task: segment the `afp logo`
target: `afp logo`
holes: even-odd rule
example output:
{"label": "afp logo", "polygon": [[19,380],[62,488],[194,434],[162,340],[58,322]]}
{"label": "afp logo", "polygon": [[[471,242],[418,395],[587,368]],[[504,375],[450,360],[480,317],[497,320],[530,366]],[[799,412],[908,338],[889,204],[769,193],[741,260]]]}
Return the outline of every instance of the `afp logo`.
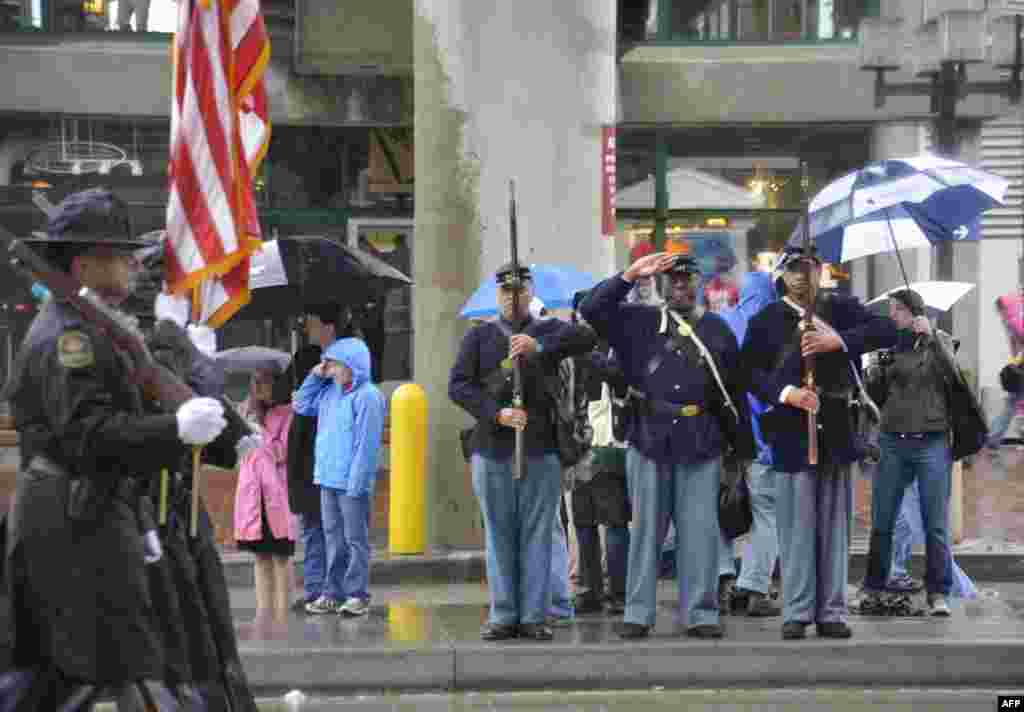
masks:
{"label": "afp logo", "polygon": [[1000,695],[998,698],[997,710],[1003,711],[1008,710],[1024,710],[1024,695]]}

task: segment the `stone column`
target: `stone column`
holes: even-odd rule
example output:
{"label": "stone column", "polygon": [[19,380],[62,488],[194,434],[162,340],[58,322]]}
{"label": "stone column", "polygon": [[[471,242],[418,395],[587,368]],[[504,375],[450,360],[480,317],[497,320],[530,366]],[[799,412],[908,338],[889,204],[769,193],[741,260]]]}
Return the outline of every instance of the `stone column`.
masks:
{"label": "stone column", "polygon": [[474,544],[479,519],[458,447],[458,430],[473,421],[447,399],[447,375],[468,324],[457,319],[458,310],[476,287],[509,257],[508,222],[508,180],[516,180],[520,255],[523,262],[565,264],[603,276],[615,267],[614,244],[601,238],[601,128],[616,121],[615,0],[565,0],[552,4],[512,3],[495,0],[416,0],[414,22],[416,195],[414,260],[415,294],[415,380],[424,386],[430,399],[429,456],[432,543],[452,546]]}

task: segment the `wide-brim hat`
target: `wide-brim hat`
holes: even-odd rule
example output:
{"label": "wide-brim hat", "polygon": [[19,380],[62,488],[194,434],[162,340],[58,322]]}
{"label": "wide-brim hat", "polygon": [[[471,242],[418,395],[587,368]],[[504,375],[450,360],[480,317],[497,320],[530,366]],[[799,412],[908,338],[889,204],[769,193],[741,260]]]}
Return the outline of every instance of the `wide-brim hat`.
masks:
{"label": "wide-brim hat", "polygon": [[130,250],[134,250],[153,244],[153,232],[143,236],[136,235],[132,216],[127,205],[107,188],[94,188],[69,195],[58,204],[51,215],[45,232],[36,232],[22,241],[40,246],[79,246],[86,247],[104,245]]}

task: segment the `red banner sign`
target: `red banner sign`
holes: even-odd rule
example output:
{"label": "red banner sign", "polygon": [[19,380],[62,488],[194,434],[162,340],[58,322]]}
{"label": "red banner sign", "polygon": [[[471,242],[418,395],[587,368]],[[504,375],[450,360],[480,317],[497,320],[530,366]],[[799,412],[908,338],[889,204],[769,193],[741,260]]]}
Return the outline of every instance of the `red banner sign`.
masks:
{"label": "red banner sign", "polygon": [[602,233],[606,238],[614,237],[616,233],[615,198],[616,188],[616,127],[602,127],[602,167],[601,171]]}

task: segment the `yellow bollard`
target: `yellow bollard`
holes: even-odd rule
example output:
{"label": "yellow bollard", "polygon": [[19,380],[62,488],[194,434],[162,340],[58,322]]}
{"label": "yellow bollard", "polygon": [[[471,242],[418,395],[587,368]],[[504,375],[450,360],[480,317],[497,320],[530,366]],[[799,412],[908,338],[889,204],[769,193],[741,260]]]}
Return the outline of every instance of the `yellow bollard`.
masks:
{"label": "yellow bollard", "polygon": [[426,526],[425,508],[427,427],[427,404],[425,392],[421,386],[411,383],[400,386],[391,397],[389,547],[390,554],[421,554],[425,552]]}

